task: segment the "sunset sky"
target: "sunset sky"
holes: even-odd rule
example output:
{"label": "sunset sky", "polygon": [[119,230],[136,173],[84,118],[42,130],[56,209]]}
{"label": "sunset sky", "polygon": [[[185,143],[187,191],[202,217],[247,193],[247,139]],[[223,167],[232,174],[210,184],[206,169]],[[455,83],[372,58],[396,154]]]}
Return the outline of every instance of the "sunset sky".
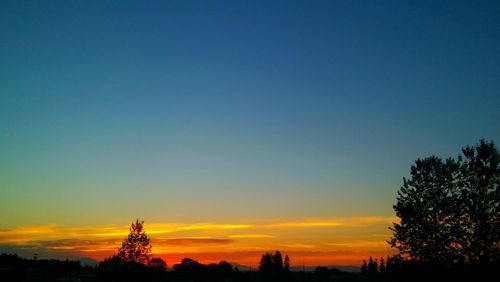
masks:
{"label": "sunset sky", "polygon": [[389,254],[390,223],[397,220],[393,211],[397,191],[415,158],[436,154],[443,157],[455,157],[465,145],[474,145],[481,137],[500,145],[500,1],[413,1],[0,1],[0,251],[31,257],[37,252],[41,258],[101,258],[114,254],[135,218],[143,219],[156,256],[164,258],[170,266],[186,256],[205,262],[224,260],[256,265],[261,253],[278,249],[291,255],[292,265],[359,265],[363,257]]}

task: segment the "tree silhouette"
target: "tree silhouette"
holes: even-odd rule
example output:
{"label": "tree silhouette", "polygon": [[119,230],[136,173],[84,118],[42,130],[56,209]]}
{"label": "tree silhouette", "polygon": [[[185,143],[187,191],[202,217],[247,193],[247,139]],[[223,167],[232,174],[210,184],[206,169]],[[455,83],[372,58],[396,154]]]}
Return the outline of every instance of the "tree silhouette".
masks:
{"label": "tree silhouette", "polygon": [[411,168],[411,177],[403,180],[403,185],[398,192],[397,202],[394,209],[400,219],[400,223],[394,223],[392,229],[393,235],[389,243],[401,252],[386,262],[387,272],[407,267],[423,270],[448,268],[448,269],[460,270],[477,271],[496,271],[500,263],[500,154],[493,143],[481,140],[475,147],[466,146],[462,151],[462,155],[455,159],[443,160],[435,156],[417,160]]}
{"label": "tree silhouette", "polygon": [[150,240],[144,230],[144,221],[139,221],[137,218],[136,222],[131,224],[130,229],[130,233],[127,238],[123,241],[122,245],[118,251],[118,257],[127,262],[136,262],[144,264],[148,261],[151,251]]}
{"label": "tree silhouette", "polygon": [[430,265],[442,264],[452,261],[457,252],[456,247],[460,235],[457,231],[459,224],[456,216],[458,195],[458,162],[448,158],[445,162],[435,156],[423,159],[417,159],[415,163],[411,168],[411,175],[410,179],[403,178],[403,185],[398,192],[397,203],[394,207],[396,214],[400,219],[400,223],[395,223],[392,229],[393,235],[390,241],[391,246],[398,248],[401,254],[408,256],[412,259]]}
{"label": "tree silhouette", "polygon": [[228,262],[223,260],[222,262],[221,260],[217,266],[218,271],[220,271],[222,273],[229,273],[233,271],[233,266]]}
{"label": "tree silhouette", "polygon": [[473,147],[468,146],[462,150],[464,157],[464,161],[461,168],[461,172],[463,188],[461,203],[463,203],[461,207],[465,214],[462,218],[466,228],[465,230],[466,234],[460,242],[464,249],[466,260],[473,265],[487,265],[500,262],[500,155],[493,142],[486,142],[480,139],[480,143]]}
{"label": "tree silhouette", "polygon": [[374,260],[370,255],[367,269],[367,273],[371,274],[375,274],[378,273],[378,264],[376,259]]}
{"label": "tree silhouette", "polygon": [[273,257],[272,253],[266,253],[262,255],[259,265],[259,270],[263,272],[269,272],[273,270]]}
{"label": "tree silhouette", "polygon": [[363,260],[363,262],[361,268],[361,273],[366,274],[368,272],[368,268],[366,260]]}
{"label": "tree silhouette", "polygon": [[173,266],[176,271],[183,272],[194,272],[200,270],[201,267],[202,269],[202,264],[201,264],[197,261],[190,258],[183,258],[180,264],[176,264]]}
{"label": "tree silhouette", "polygon": [[380,258],[379,269],[380,273],[385,273],[386,271],[386,267],[385,262],[383,257]]}
{"label": "tree silhouette", "polygon": [[165,270],[167,269],[167,265],[165,261],[163,259],[159,258],[154,258],[150,260],[147,265],[150,267],[160,270]]}
{"label": "tree silhouette", "polygon": [[288,255],[286,255],[284,261],[284,270],[286,271],[290,271],[290,259]]}
{"label": "tree silhouette", "polygon": [[290,260],[287,254],[285,257],[285,264],[284,266],[283,259],[281,252],[277,250],[274,254],[272,253],[266,253],[262,255],[259,265],[259,270],[263,272],[282,272],[289,268],[290,266]]}
{"label": "tree silhouette", "polygon": [[329,274],[329,269],[327,267],[323,266],[317,266],[314,271],[315,274],[318,275],[325,276]]}
{"label": "tree silhouette", "polygon": [[274,255],[273,256],[273,270],[277,272],[282,272],[284,269],[283,264],[283,260],[282,255],[280,251],[276,251]]}

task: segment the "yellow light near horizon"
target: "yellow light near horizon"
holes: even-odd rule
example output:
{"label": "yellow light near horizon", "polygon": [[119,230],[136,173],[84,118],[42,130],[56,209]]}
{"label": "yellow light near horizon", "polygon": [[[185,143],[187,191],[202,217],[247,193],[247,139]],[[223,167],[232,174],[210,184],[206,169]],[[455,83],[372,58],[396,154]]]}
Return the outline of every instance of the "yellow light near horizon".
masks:
{"label": "yellow light near horizon", "polygon": [[[145,231],[150,236],[154,254],[178,258],[184,254],[209,260],[208,253],[221,258],[225,254],[236,260],[244,260],[250,253],[254,259],[260,253],[278,249],[287,252],[292,252],[303,259],[312,262],[323,262],[329,259],[338,260],[341,256],[354,257],[367,253],[379,254],[389,252],[389,247],[385,241],[390,235],[387,227],[394,221],[393,217],[369,216],[363,217],[328,218],[278,221],[231,223],[203,222],[195,223],[145,223]],[[27,226],[0,230],[0,244],[19,246],[28,246],[45,249],[49,252],[59,252],[74,253],[75,257],[88,256],[98,259],[111,255],[116,252],[122,241],[129,233],[129,225],[69,227],[48,224],[37,226]],[[331,254],[329,256],[320,255],[323,253]]]}

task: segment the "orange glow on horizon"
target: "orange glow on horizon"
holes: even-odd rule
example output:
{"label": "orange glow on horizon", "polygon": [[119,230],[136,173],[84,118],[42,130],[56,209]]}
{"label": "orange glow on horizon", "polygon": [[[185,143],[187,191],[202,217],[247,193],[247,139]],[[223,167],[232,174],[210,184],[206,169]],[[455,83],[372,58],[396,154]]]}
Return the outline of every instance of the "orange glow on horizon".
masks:
{"label": "orange glow on horizon", "polygon": [[[184,224],[176,223],[145,223],[145,231],[150,236],[154,256],[164,258],[170,265],[180,262],[182,258],[189,257],[204,263],[216,262],[223,260],[244,265],[257,265],[263,252],[278,250],[290,255],[292,261],[310,266],[319,265],[357,265],[369,256],[378,257],[390,254],[391,250],[385,241],[390,237],[388,226],[395,221],[395,217],[385,217],[370,216],[362,217],[323,219],[311,219],[288,221],[236,223],[214,223],[208,222]],[[107,226],[65,227],[50,224],[37,226],[25,226],[0,230],[0,245],[28,250],[32,249],[49,257],[89,257],[99,260],[112,255],[116,252],[122,241],[128,234],[129,226]]]}

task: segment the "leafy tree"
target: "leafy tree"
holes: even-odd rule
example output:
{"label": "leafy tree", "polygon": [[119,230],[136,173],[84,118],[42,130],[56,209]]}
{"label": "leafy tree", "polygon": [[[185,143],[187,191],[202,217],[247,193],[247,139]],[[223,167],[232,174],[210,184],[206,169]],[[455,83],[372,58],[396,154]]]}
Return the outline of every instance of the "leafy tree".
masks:
{"label": "leafy tree", "polygon": [[468,271],[495,271],[500,263],[500,154],[493,142],[481,141],[473,147],[467,146],[462,151],[462,155],[455,159],[443,160],[434,156],[417,160],[411,168],[411,177],[403,180],[403,185],[398,192],[397,203],[393,206],[400,221],[391,228],[393,235],[389,242],[391,246],[399,249],[400,253],[386,262],[387,272],[394,270],[400,271],[409,268],[419,271],[445,267],[454,270],[463,270],[465,265]]}
{"label": "leafy tree", "polygon": [[290,259],[288,255],[286,255],[284,261],[284,270],[286,271],[290,271]]}
{"label": "leafy tree", "polygon": [[132,261],[125,261],[118,255],[114,255],[100,262],[96,269],[97,275],[100,278],[99,281],[103,280],[106,281],[142,281],[146,276],[148,271],[147,267],[143,264],[138,262]]}
{"label": "leafy tree", "polygon": [[183,258],[180,264],[176,264],[173,266],[174,270],[181,272],[194,272],[199,270],[202,268],[202,264],[201,264],[197,261],[190,258]]}
{"label": "leafy tree", "polygon": [[123,264],[123,262],[122,258],[116,255],[115,255],[108,257],[104,258],[104,260],[100,262],[99,261],[99,265],[102,265],[108,267],[115,266]]}
{"label": "leafy tree", "polygon": [[459,164],[452,159],[442,160],[435,156],[423,159],[417,159],[415,163],[411,168],[411,175],[410,179],[403,178],[403,185],[398,192],[397,203],[394,207],[396,214],[400,219],[400,223],[393,223],[393,236],[389,242],[392,247],[398,248],[401,254],[407,256],[414,260],[430,265],[441,265],[454,260],[457,254],[458,239],[460,235],[460,223],[457,219],[456,213],[458,209],[456,205],[458,198],[458,172]]}
{"label": "leafy tree", "polygon": [[371,274],[375,274],[378,273],[378,264],[376,258],[375,260],[370,256],[367,269],[367,273]]}
{"label": "leafy tree", "polygon": [[159,258],[152,258],[148,263],[148,267],[150,267],[161,270],[165,270],[167,269],[167,265],[165,261],[163,259]]}
{"label": "leafy tree", "polygon": [[385,262],[383,257],[381,257],[380,260],[379,269],[380,273],[385,273],[386,271],[386,267]]}
{"label": "leafy tree", "polygon": [[222,273],[229,273],[233,271],[233,266],[229,262],[222,260],[224,261],[220,261],[217,267],[218,270]]}
{"label": "leafy tree", "polygon": [[151,251],[150,240],[144,230],[144,221],[139,221],[137,218],[136,222],[131,224],[130,229],[130,233],[127,238],[123,241],[122,245],[118,251],[118,257],[122,260],[126,262],[136,262],[144,264],[148,261]]}
{"label": "leafy tree", "polygon": [[466,215],[462,217],[466,234],[460,242],[464,249],[466,260],[473,265],[487,265],[500,262],[500,155],[493,142],[488,142],[482,140],[474,147],[467,146],[462,151],[464,157],[464,161],[461,167],[461,171],[463,189],[461,202],[463,203],[462,209]]}
{"label": "leafy tree", "polygon": [[[276,251],[273,255],[273,253],[266,253],[262,255],[259,265],[259,270],[263,272],[283,272],[285,269],[281,252],[280,251]],[[288,269],[290,266],[289,264],[290,260],[287,255],[285,258],[285,263],[288,263]]]}
{"label": "leafy tree", "polygon": [[398,254],[399,255],[387,256],[386,263],[386,272],[389,273],[395,273],[400,272],[402,268],[402,264],[403,260],[401,256]]}
{"label": "leafy tree", "polygon": [[361,273],[366,274],[368,272],[368,268],[366,260],[363,260],[363,262],[361,268]]}
{"label": "leafy tree", "polygon": [[274,265],[273,261],[273,257],[272,253],[266,253],[262,255],[259,265],[259,270],[263,272],[268,272],[273,270],[273,265]]}
{"label": "leafy tree", "polygon": [[280,251],[276,251],[274,255],[273,256],[273,270],[278,272],[282,272],[284,269],[283,264],[283,260],[282,255]]}
{"label": "leafy tree", "polygon": [[329,269],[327,267],[323,266],[317,266],[314,271],[315,274],[321,276],[325,276],[329,274]]}

